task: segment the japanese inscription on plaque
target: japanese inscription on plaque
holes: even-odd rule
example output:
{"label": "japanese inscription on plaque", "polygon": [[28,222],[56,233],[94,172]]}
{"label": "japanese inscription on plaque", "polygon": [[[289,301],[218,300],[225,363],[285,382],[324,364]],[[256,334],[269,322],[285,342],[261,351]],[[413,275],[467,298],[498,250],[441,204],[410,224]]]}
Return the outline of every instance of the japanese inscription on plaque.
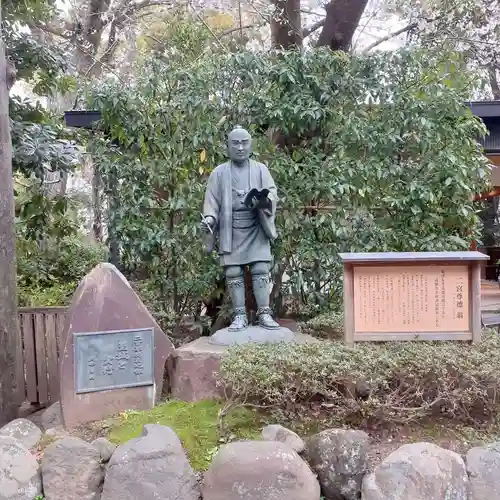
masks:
{"label": "japanese inscription on plaque", "polygon": [[154,351],[153,328],[146,329],[105,332],[81,333],[75,334],[75,386],[76,393],[83,393],[130,387],[153,385],[154,381]]}
{"label": "japanese inscription on plaque", "polygon": [[469,330],[469,286],[467,265],[444,265],[442,266],[360,266],[354,267],[354,324],[356,332],[447,332],[451,331],[460,332]]}

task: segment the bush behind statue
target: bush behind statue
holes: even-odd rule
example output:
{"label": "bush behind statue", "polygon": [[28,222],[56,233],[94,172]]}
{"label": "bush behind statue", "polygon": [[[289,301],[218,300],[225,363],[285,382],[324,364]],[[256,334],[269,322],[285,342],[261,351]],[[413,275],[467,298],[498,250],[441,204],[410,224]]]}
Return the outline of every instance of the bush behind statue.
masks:
{"label": "bush behind statue", "polygon": [[487,160],[477,146],[477,138],[485,133],[485,126],[464,107],[476,82],[473,74],[465,72],[458,56],[437,51],[403,50],[391,53],[360,56],[315,49],[302,54],[292,50],[282,54],[250,53],[202,57],[188,65],[154,60],[144,63],[129,89],[118,82],[100,83],[89,96],[91,109],[100,109],[107,139],[93,140],[92,151],[104,183],[117,180],[116,206],[111,219],[121,246],[122,265],[143,272],[154,286],[165,316],[197,315],[201,298],[221,296],[217,259],[205,256],[198,231],[203,194],[209,172],[225,159],[226,135],[238,123],[252,132],[256,160],[267,163],[279,189],[280,201],[277,220],[279,238],[273,247],[274,308],[293,298],[298,309],[313,305],[315,313],[337,304],[342,296],[342,267],[336,255],[345,251],[434,251],[466,249],[471,239],[479,236],[476,209],[471,201],[474,194],[484,190],[488,174]]}
{"label": "bush behind statue", "polygon": [[322,404],[329,414],[346,423],[369,426],[422,420],[428,417],[441,417],[464,423],[480,424],[491,421],[496,414],[498,405],[497,398],[500,388],[500,336],[488,331],[481,342],[473,346],[463,343],[411,342],[379,344],[357,344],[353,349],[340,342],[262,345],[252,344],[231,348],[222,360],[220,376],[223,384],[232,388],[232,399],[238,402],[256,403],[298,413],[314,404]]}

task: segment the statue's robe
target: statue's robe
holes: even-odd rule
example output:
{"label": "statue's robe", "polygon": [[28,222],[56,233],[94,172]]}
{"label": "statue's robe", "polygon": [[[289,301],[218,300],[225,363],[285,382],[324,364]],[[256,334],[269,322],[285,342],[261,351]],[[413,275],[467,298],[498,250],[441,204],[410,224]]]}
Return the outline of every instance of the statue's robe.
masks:
{"label": "statue's robe", "polygon": [[[213,170],[209,178],[206,189],[203,213],[205,217],[212,216],[216,222],[215,228],[218,235],[218,252],[222,266],[245,265],[255,262],[271,262],[270,244],[276,237],[275,217],[278,198],[275,183],[267,167],[263,164],[250,159],[245,166],[238,166],[229,162],[220,165]],[[247,193],[254,188],[259,190],[268,189],[269,193],[270,206],[264,209],[253,209],[245,207],[243,202]]]}

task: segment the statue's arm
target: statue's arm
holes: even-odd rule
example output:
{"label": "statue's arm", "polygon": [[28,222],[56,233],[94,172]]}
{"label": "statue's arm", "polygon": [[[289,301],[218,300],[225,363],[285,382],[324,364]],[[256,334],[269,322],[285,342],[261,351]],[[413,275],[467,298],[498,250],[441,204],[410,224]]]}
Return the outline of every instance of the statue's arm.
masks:
{"label": "statue's arm", "polygon": [[268,207],[262,209],[266,215],[271,216],[275,214],[276,210],[277,200],[278,202],[277,188],[271,174],[266,166],[262,164],[262,187],[269,190],[268,198],[269,202]]}
{"label": "statue's arm", "polygon": [[204,201],[203,210],[203,215],[206,217],[211,217],[215,220],[214,225],[218,225],[217,224],[219,220],[220,206],[220,185],[218,173],[217,169],[210,174],[207,184]]}

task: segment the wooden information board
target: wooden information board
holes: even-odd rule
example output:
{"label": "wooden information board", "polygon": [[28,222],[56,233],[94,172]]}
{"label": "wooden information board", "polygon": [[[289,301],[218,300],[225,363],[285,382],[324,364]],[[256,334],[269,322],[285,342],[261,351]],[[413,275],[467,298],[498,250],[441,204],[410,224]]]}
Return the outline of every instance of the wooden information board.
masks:
{"label": "wooden information board", "polygon": [[340,254],[344,264],[344,288],[345,340],[351,344],[357,341],[428,340],[466,340],[479,341],[481,333],[480,312],[480,262],[489,258],[480,252],[420,252],[416,253],[384,253]]}

